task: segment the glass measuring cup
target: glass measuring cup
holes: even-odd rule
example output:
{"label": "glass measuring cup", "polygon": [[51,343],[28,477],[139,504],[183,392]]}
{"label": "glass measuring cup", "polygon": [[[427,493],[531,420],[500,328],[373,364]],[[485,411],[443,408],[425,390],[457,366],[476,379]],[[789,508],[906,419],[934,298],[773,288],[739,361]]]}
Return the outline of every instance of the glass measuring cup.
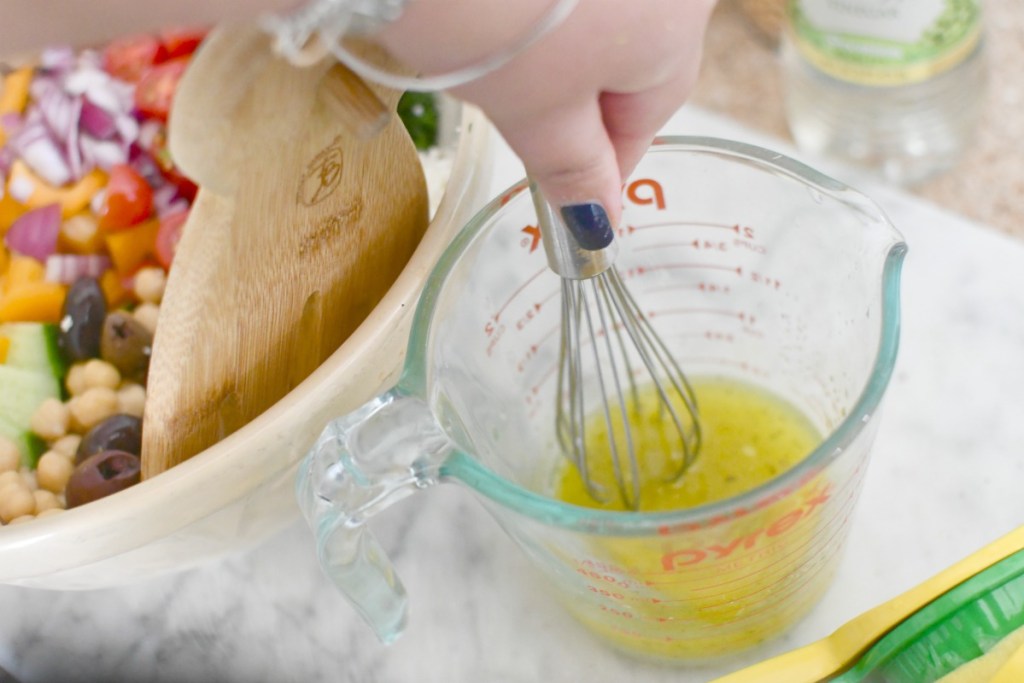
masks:
{"label": "glass measuring cup", "polygon": [[564,604],[582,623],[614,646],[635,654],[671,660],[701,659],[735,652],[782,632],[816,603],[835,567],[877,425],[876,412],[892,371],[897,346],[899,273],[906,246],[880,210],[865,197],[797,162],[760,148],[721,139],[660,138],[643,159],[627,185],[617,265],[630,290],[687,373],[737,379],[766,388],[805,413],[823,435],[817,447],[790,470],[742,495],[692,509],[653,513],[613,512],[569,505],[551,498],[560,458],[553,419],[560,316],[558,277],[548,270],[527,186],[520,183],[482,210],[444,253],[426,284],[414,322],[403,372],[397,386],[328,425],[302,466],[297,485],[300,504],[313,529],[323,569],[385,642],[397,637],[405,622],[406,594],[382,548],[364,523],[405,495],[441,482],[457,481],[470,489],[550,581]]}

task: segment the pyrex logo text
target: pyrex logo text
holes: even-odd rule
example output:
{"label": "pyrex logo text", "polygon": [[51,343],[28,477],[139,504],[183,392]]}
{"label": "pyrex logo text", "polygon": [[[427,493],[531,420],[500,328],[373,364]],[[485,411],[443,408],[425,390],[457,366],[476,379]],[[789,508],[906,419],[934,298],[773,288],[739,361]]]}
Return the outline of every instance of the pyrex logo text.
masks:
{"label": "pyrex logo text", "polygon": [[792,510],[748,534],[736,538],[724,544],[714,544],[703,547],[682,549],[669,552],[662,556],[662,566],[665,571],[696,565],[707,560],[719,560],[731,556],[735,551],[752,549],[761,540],[776,537],[790,530],[802,520],[809,518],[816,509],[829,500],[832,492],[831,484],[826,484],[819,490],[814,492],[796,509]]}

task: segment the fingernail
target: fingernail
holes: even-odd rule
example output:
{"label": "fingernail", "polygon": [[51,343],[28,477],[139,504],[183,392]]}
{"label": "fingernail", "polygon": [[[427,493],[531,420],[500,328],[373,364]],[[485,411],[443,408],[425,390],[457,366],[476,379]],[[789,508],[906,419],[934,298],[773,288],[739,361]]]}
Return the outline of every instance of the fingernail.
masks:
{"label": "fingernail", "polygon": [[605,248],[611,244],[614,238],[614,232],[607,213],[601,204],[595,202],[569,205],[561,207],[560,212],[564,221],[582,248],[593,251]]}

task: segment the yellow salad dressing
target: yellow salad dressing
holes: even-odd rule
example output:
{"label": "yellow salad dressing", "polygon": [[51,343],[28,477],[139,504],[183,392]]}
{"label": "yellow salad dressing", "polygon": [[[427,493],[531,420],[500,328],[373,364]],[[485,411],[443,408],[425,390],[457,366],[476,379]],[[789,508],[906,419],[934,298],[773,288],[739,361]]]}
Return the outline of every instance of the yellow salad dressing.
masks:
{"label": "yellow salad dressing", "polygon": [[[588,627],[622,649],[659,658],[698,658],[719,656],[741,650],[782,632],[809,609],[824,590],[831,575],[833,553],[819,553],[822,538],[834,536],[828,520],[821,520],[830,489],[826,478],[812,473],[786,492],[749,509],[737,507],[718,520],[683,529],[666,529],[664,534],[617,537],[592,535],[586,548],[569,559],[584,578],[586,591],[599,594],[599,598],[568,600],[567,607]],[[811,421],[793,406],[761,388],[737,380],[695,377],[691,379],[698,403],[703,443],[696,461],[681,478],[671,479],[683,456],[676,429],[663,411],[652,386],[640,394],[639,406],[630,406],[629,421],[641,470],[640,511],[679,510],[734,497],[752,489],[793,467],[818,446],[822,437]],[[616,490],[607,426],[602,415],[591,415],[584,424],[591,478],[613,494]],[[553,495],[564,502],[615,511],[628,509],[619,495],[600,502],[590,496],[576,467],[566,462],[556,474]],[[620,448],[625,446],[620,420],[613,430]]]}
{"label": "yellow salad dressing", "polygon": [[[734,380],[714,378],[694,378],[692,385],[697,398],[703,442],[698,458],[686,473],[674,481],[667,481],[680,465],[682,452],[673,422],[662,414],[660,400],[652,386],[641,392],[638,411],[631,404],[629,423],[641,469],[640,511],[665,511],[683,509],[735,496],[756,487],[788,469],[812,451],[821,438],[817,430],[803,414],[765,390]],[[591,478],[614,493],[616,489],[608,429],[603,415],[590,414],[586,422],[585,437]],[[556,498],[578,505],[608,509],[625,510],[625,503],[620,495],[611,495],[606,502],[598,502],[588,493],[577,468],[567,464],[562,470],[556,490]],[[618,426],[615,431],[620,452],[625,453],[625,441]],[[621,424],[621,416],[613,414],[613,423]],[[676,412],[684,417],[688,414],[680,406]]]}

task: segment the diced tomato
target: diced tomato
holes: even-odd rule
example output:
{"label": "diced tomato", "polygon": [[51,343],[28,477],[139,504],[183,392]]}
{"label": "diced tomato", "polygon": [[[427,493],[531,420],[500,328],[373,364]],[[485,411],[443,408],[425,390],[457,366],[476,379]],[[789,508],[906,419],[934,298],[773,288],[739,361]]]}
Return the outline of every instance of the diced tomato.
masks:
{"label": "diced tomato", "polygon": [[177,244],[181,237],[184,226],[189,214],[189,210],[183,210],[163,217],[160,221],[160,226],[156,238],[155,250],[158,261],[165,269],[169,269],[172,263]]}
{"label": "diced tomato", "polygon": [[183,174],[174,163],[167,145],[166,129],[162,126],[153,136],[146,150],[156,163],[164,179],[176,187],[179,196],[192,203],[198,189],[195,183]]}
{"label": "diced tomato", "polygon": [[184,199],[191,204],[193,202],[198,191],[198,186],[190,179],[184,175],[175,167],[169,170],[163,171],[164,178],[170,183],[175,186],[178,192],[178,196]]}
{"label": "diced tomato", "polygon": [[158,34],[168,60],[191,55],[206,36],[206,29],[193,27],[177,27],[163,30]]}
{"label": "diced tomato", "polygon": [[128,165],[120,164],[112,167],[106,190],[106,194],[98,216],[100,229],[107,231],[123,230],[132,227],[149,217],[152,212],[152,189],[144,178]]}
{"label": "diced tomato", "polygon": [[166,121],[170,110],[176,88],[189,62],[189,58],[180,58],[153,66],[144,73],[138,83],[135,93],[135,106],[140,113],[146,116]]}
{"label": "diced tomato", "polygon": [[109,73],[120,79],[131,82],[137,82],[148,68],[155,64],[167,59],[165,47],[157,37],[150,35],[136,35],[112,41],[103,51],[103,67]]}

